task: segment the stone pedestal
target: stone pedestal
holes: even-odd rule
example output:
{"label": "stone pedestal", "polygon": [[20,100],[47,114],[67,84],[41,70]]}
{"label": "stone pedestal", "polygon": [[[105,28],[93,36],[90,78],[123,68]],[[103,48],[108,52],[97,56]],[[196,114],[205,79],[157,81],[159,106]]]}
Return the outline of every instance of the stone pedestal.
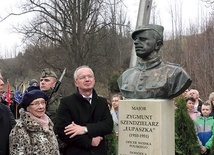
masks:
{"label": "stone pedestal", "polygon": [[173,101],[169,100],[155,99],[145,99],[141,100],[125,100],[119,101],[119,138],[118,151],[118,155],[175,155],[175,140],[174,117],[175,107]]}

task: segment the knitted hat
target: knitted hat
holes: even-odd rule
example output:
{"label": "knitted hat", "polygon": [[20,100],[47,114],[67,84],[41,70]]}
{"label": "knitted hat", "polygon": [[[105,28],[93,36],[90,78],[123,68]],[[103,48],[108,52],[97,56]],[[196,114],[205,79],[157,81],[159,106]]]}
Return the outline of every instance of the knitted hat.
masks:
{"label": "knitted hat", "polygon": [[39,82],[35,79],[31,79],[29,82],[30,87],[31,86],[35,83],[39,84],[37,83]]}
{"label": "knitted hat", "polygon": [[43,98],[46,102],[48,99],[48,97],[43,91],[39,90],[33,90],[31,91],[30,91],[25,94],[24,95],[21,102],[21,107],[25,109],[23,110],[26,110],[28,106],[29,106],[32,101],[38,98]]}
{"label": "knitted hat", "polygon": [[58,78],[55,72],[49,68],[46,68],[42,70],[42,74],[41,74],[40,78],[51,77],[55,77],[57,79]]}
{"label": "knitted hat", "polygon": [[29,92],[33,90],[40,90],[40,86],[29,86],[26,90],[26,92]]}
{"label": "knitted hat", "polygon": [[148,30],[152,30],[156,31],[159,36],[163,39],[163,35],[164,27],[160,25],[148,24],[146,25],[142,25],[137,28],[132,34],[133,35],[131,35],[133,39],[134,39],[137,34],[142,31]]}

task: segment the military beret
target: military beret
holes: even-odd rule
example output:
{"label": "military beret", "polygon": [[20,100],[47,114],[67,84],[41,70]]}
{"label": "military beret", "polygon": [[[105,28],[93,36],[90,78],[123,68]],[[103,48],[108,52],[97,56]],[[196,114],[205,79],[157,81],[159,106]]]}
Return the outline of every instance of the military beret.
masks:
{"label": "military beret", "polygon": [[57,80],[58,78],[55,72],[49,68],[46,68],[42,70],[42,74],[41,74],[40,78],[51,77],[55,77]]}
{"label": "military beret", "polygon": [[135,38],[136,34],[142,31],[149,30],[153,30],[157,32],[163,40],[163,35],[164,27],[160,25],[148,24],[146,25],[142,25],[137,28],[132,34],[133,35],[131,35],[133,39]]}
{"label": "military beret", "polygon": [[39,90],[34,90],[30,91],[24,94],[23,99],[22,97],[21,104],[20,102],[22,109],[23,107],[25,111],[30,104],[32,102],[36,99],[41,98],[43,98],[46,102],[48,99],[48,97],[43,91]]}

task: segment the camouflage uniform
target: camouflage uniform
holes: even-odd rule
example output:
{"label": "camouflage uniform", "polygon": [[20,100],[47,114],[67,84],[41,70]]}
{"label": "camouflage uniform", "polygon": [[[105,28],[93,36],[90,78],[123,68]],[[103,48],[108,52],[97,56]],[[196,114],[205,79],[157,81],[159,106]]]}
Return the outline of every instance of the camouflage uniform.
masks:
{"label": "camouflage uniform", "polygon": [[[56,121],[57,110],[59,106],[61,97],[63,96],[58,93],[54,93],[49,99],[48,103],[46,107],[46,112],[47,114],[55,125]],[[50,95],[52,90],[47,90],[49,91],[44,91],[49,97]]]}
{"label": "camouflage uniform", "polygon": [[[51,98],[49,98],[46,108],[46,112],[47,114],[51,119],[54,124],[56,123],[56,120],[57,110],[59,106],[61,97],[63,96],[61,95],[56,92],[52,94]],[[52,70],[48,68],[46,68],[42,70],[41,78],[50,77],[55,77],[57,80],[58,78],[55,72]],[[46,94],[46,95],[50,97],[52,90],[51,88],[50,90],[44,91]]]}
{"label": "camouflage uniform", "polygon": [[[51,94],[51,96],[51,99],[50,97],[46,106],[46,113],[50,118],[54,124],[54,126],[55,128],[57,114],[57,111],[60,104],[60,101],[62,97],[62,95],[56,92],[52,94],[52,96],[51,93],[52,93],[52,89],[48,89],[50,90],[44,91],[49,98]],[[57,80],[58,78],[55,72],[48,68],[46,68],[42,70],[41,78],[50,77],[55,77]],[[57,136],[56,134],[59,147],[60,153],[61,155],[63,151],[65,146],[67,145],[59,139],[58,136],[58,134]],[[54,129],[55,134],[56,132],[54,127]]]}

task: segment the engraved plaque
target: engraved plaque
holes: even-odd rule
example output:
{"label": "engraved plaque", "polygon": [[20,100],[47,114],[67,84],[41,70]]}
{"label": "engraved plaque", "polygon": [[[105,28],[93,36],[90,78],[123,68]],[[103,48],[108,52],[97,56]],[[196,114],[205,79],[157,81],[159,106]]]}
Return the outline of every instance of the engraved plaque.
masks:
{"label": "engraved plaque", "polygon": [[173,101],[169,100],[159,99],[150,99],[138,100],[132,99],[134,100],[123,100],[119,102],[119,136],[118,155],[174,155],[175,153],[174,125],[174,115],[175,107]]}

